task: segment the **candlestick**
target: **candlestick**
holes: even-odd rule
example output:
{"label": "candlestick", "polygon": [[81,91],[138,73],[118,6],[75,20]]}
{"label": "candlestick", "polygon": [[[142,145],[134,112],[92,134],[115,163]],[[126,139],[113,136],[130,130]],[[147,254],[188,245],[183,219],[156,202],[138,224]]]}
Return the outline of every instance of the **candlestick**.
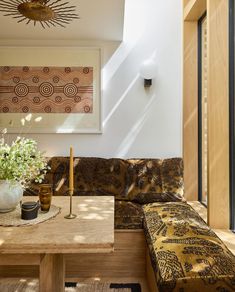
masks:
{"label": "candlestick", "polygon": [[69,175],[69,189],[72,190],[74,189],[74,172],[73,157],[73,147],[70,147],[70,166],[69,170],[70,168]]}
{"label": "candlestick", "polygon": [[70,159],[69,176],[69,187],[70,203],[70,213],[63,218],[69,219],[73,219],[77,217],[76,215],[72,213],[72,198],[74,191],[74,172],[73,155],[73,147],[70,147]]}

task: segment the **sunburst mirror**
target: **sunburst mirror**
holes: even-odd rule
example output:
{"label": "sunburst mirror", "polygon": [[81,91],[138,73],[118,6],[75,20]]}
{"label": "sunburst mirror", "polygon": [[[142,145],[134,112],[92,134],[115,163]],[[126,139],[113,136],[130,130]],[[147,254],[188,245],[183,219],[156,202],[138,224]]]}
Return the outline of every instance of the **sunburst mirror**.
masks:
{"label": "sunburst mirror", "polygon": [[25,22],[26,24],[33,23],[36,25],[36,23],[40,23],[43,28],[54,26],[59,26],[64,27],[68,24],[74,19],[78,19],[79,17],[75,10],[76,6],[70,6],[68,2],[62,2],[62,0],[0,0],[0,11],[4,12],[4,16],[9,16],[17,20],[17,22]]}

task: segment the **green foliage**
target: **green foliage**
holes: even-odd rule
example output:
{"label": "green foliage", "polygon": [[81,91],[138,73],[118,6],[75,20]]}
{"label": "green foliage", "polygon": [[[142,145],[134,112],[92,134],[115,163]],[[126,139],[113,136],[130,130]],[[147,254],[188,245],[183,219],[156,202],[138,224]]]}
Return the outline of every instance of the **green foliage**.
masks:
{"label": "green foliage", "polygon": [[43,179],[48,169],[47,162],[42,152],[37,149],[37,143],[35,140],[22,137],[18,137],[13,141],[11,145],[6,144],[3,136],[0,140],[0,180],[11,180],[20,182],[24,188],[33,180],[40,183]]}

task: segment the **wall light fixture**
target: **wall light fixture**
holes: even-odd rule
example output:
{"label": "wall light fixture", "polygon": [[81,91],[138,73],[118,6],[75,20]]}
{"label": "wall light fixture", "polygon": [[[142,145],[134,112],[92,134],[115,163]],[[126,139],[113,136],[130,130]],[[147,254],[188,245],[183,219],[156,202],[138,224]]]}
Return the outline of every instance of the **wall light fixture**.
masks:
{"label": "wall light fixture", "polygon": [[151,59],[150,59],[143,62],[140,67],[140,74],[144,79],[144,87],[150,87],[152,84],[152,80],[155,76],[156,78],[157,70],[157,65],[155,61]]}

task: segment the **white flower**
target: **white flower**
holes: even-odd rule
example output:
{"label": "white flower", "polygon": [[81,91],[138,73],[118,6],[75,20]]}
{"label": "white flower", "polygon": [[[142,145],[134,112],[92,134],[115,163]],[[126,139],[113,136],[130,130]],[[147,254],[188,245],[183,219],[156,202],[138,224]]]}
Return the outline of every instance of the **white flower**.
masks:
{"label": "white flower", "polygon": [[[4,136],[7,132],[7,129],[2,129],[2,136],[0,139],[0,180],[7,180],[20,182],[22,186],[26,188],[32,180],[39,182],[43,179],[48,169],[47,162],[45,158],[41,152],[37,148],[37,142],[32,139],[26,139],[28,138],[18,136],[10,145],[5,142]],[[26,121],[30,121],[33,115],[31,114],[20,120],[23,127]]]}
{"label": "white flower", "polygon": [[28,114],[25,118],[25,120],[29,122],[31,120],[32,116],[31,112],[30,114]]}
{"label": "white flower", "polygon": [[40,116],[34,119],[35,122],[40,122],[42,119],[42,117]]}

